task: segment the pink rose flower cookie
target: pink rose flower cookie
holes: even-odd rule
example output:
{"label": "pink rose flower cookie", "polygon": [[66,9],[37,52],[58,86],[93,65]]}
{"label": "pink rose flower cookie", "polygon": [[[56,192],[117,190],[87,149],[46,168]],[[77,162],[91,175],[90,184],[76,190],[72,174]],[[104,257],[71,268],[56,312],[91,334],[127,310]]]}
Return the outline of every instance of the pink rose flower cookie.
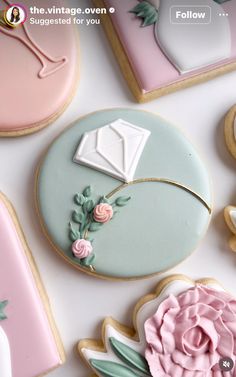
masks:
{"label": "pink rose flower cookie", "polygon": [[[0,125],[0,136],[20,136],[37,131],[53,122],[65,109],[70,102],[77,86],[78,66],[77,38],[75,28],[68,21],[68,15],[60,15],[61,24],[58,24],[58,15],[52,12],[49,18],[49,11],[52,5],[48,0],[33,1],[25,0],[23,5],[12,8],[10,0],[0,0],[0,50],[7,52],[1,55],[0,67],[1,73],[1,88]],[[66,5],[64,0],[58,0],[56,6],[60,8]],[[38,8],[45,10],[45,14],[37,12]]]}
{"label": "pink rose flower cookie", "polygon": [[[83,340],[79,342],[78,349],[82,357],[88,364],[96,376],[103,377],[121,376],[132,377],[142,375],[156,377],[217,377],[226,376],[235,377],[236,345],[236,299],[222,288],[218,282],[212,279],[203,279],[195,282],[183,275],[175,275],[164,279],[158,284],[155,293],[142,298],[135,307],[135,320],[134,327],[136,331],[126,328],[111,318],[106,319],[103,326],[103,342],[97,342],[93,340]],[[225,357],[230,359],[228,372],[224,372],[222,364]]]}
{"label": "pink rose flower cookie", "polygon": [[106,8],[108,12],[101,15],[104,28],[125,78],[135,98],[140,102],[145,102],[169,93],[213,78],[221,74],[235,69],[236,55],[236,37],[235,30],[236,2],[232,0],[203,0],[200,5],[197,1],[195,6],[191,1],[181,0],[94,0],[95,5],[99,8]]}
{"label": "pink rose flower cookie", "polygon": [[62,345],[53,320],[46,294],[43,287],[32,256],[26,242],[13,208],[4,195],[0,193],[0,243],[1,247],[0,254],[0,360],[0,377],[36,377],[45,375],[62,364],[65,360],[64,350]]}

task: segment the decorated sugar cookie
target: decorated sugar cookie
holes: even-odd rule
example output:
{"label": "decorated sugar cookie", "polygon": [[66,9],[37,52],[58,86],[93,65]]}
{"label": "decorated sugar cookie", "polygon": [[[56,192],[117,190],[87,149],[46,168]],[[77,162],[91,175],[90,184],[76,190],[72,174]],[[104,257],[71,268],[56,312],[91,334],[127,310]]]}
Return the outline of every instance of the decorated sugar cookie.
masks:
{"label": "decorated sugar cookie", "polygon": [[[232,0],[205,0],[195,5],[186,0],[93,0],[98,7],[115,8],[115,13],[102,15],[103,24],[125,77],[136,99],[141,102],[149,100],[171,92],[212,78],[225,72],[235,69],[236,65],[236,39],[234,31],[234,22],[236,15],[236,3]],[[201,19],[195,19],[199,13],[203,15]]]}
{"label": "decorated sugar cookie", "polygon": [[225,208],[224,213],[225,221],[233,235],[230,239],[229,241],[229,245],[231,249],[235,252],[236,252],[236,207],[232,206],[229,206]]}
{"label": "decorated sugar cookie", "polygon": [[236,157],[236,106],[233,106],[228,113],[225,119],[225,138],[227,146],[231,154],[235,159]]}
{"label": "decorated sugar cookie", "polygon": [[164,120],[153,114],[147,112],[124,109],[112,109],[91,114],[79,120],[57,138],[52,144],[40,165],[37,176],[37,206],[43,230],[56,250],[64,259],[77,268],[94,275],[116,279],[140,278],[167,270],[184,260],[196,248],[206,231],[211,215],[211,193],[208,174],[204,165],[194,148],[177,129]]}
{"label": "decorated sugar cookie", "polygon": [[[1,73],[1,91],[0,122],[0,136],[19,136],[34,132],[46,126],[56,119],[64,110],[71,100],[76,87],[78,73],[77,44],[77,38],[75,30],[72,25],[56,23],[57,15],[31,14],[30,7],[35,7],[47,9],[50,5],[48,0],[33,1],[25,0],[23,5],[17,4],[13,6],[9,0],[0,0],[0,50],[7,52],[1,55],[0,67]],[[56,4],[61,8],[65,3],[61,0]],[[43,26],[42,23],[50,19],[50,23]]]}
{"label": "decorated sugar cookie", "polygon": [[31,254],[29,250],[19,224],[15,213],[11,205],[3,194],[0,193],[0,243],[1,247],[0,256],[0,284],[1,288],[0,293],[0,377],[36,377],[45,375],[63,363],[65,358],[63,349],[50,311],[49,304],[37,271]]}
{"label": "decorated sugar cookie", "polygon": [[[235,369],[234,364],[236,360],[235,350],[236,332],[235,328],[236,318],[236,300],[232,295],[225,291],[217,281],[210,279],[203,279],[195,282],[184,276],[175,275],[162,280],[157,286],[155,292],[141,299],[135,307],[133,320],[134,328],[130,329],[110,318],[106,318],[103,324],[101,341],[86,339],[79,342],[78,349],[82,357],[91,369],[95,376],[104,377],[123,376],[127,377],[144,376],[158,377],[163,376],[173,377],[192,376],[196,377],[215,376],[235,376]],[[226,373],[221,369],[222,361],[227,356],[230,360],[230,370]]]}

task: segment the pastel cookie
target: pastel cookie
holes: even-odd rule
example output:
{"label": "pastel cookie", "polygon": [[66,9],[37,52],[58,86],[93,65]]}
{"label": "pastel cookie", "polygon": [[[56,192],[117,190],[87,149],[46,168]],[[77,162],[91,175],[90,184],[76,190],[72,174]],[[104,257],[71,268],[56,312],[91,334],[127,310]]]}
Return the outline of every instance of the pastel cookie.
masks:
{"label": "pastel cookie", "polygon": [[[195,6],[187,0],[94,0],[95,5],[100,8],[107,7],[107,14],[103,13],[101,16],[106,33],[123,73],[134,96],[140,102],[145,102],[169,93],[213,78],[221,74],[234,70],[236,66],[236,44],[235,31],[236,3],[232,0],[203,0],[200,5]],[[195,15],[199,13],[204,13],[203,19],[197,21]],[[115,9],[115,12],[108,13],[110,9]]]}
{"label": "pastel cookie", "polygon": [[44,375],[62,364],[65,360],[64,351],[50,311],[49,303],[32,256],[24,237],[17,218],[13,208],[4,195],[0,193],[0,242],[1,246],[0,259],[0,284],[1,288],[0,293],[0,377],[35,377]]}
{"label": "pastel cookie", "polygon": [[56,251],[73,266],[90,274],[113,279],[131,279],[140,278],[170,269],[191,254],[205,233],[211,216],[211,193],[208,174],[205,167],[194,148],[176,128],[161,118],[148,112],[124,109],[112,109],[94,113],[78,120],[53,142],[40,165],[37,176],[37,206],[43,229]]}
{"label": "pastel cookie", "polygon": [[[30,14],[30,7],[42,8],[46,9],[52,5],[49,0],[24,1],[24,7],[27,11],[28,17],[25,23],[17,27],[11,27],[3,22],[3,12],[10,4],[10,0],[0,0],[0,8],[2,15],[0,25],[0,50],[8,52],[1,55],[0,65],[1,77],[0,135],[1,136],[20,136],[37,131],[53,122],[65,109],[70,102],[76,89],[78,74],[78,54],[76,29],[71,24],[57,24],[58,14]],[[49,19],[51,23],[43,27],[39,22]],[[58,0],[57,7],[66,6],[63,0]],[[65,21],[67,17],[60,15],[60,19]]]}
{"label": "pastel cookie", "polygon": [[[133,329],[126,327],[109,317],[104,320],[101,341],[86,339],[79,342],[78,349],[82,357],[96,376],[103,377],[123,376],[128,377],[133,377],[141,375],[156,377],[162,376],[175,377],[181,377],[185,376],[200,377],[210,376],[215,377],[236,375],[234,365],[236,358],[235,344],[236,340],[236,298],[226,292],[218,282],[212,279],[205,279],[194,281],[182,275],[175,275],[162,280],[157,286],[155,292],[150,294],[139,301],[134,309],[133,322]],[[221,360],[226,357],[231,358],[232,369],[226,373],[221,370]]]}
{"label": "pastel cookie", "polygon": [[225,220],[230,230],[233,234],[229,241],[229,245],[232,250],[232,251],[236,252],[236,207],[232,206],[229,206],[225,208],[224,213]]}
{"label": "pastel cookie", "polygon": [[236,106],[233,106],[230,110],[226,116],[225,121],[225,138],[227,146],[231,154],[235,159],[236,157]]}

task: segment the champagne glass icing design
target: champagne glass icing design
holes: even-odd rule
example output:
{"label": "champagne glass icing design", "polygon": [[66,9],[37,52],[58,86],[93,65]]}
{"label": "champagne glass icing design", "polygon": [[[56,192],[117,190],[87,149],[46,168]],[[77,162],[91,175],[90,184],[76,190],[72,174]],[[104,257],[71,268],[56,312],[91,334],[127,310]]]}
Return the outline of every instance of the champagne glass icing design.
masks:
{"label": "champagne glass icing design", "polygon": [[[42,67],[38,73],[38,77],[41,79],[45,78],[53,74],[59,70],[68,62],[68,58],[66,56],[56,57],[51,56],[50,54],[40,47],[40,46],[34,39],[27,28],[26,24],[22,24],[21,26],[12,28],[7,26],[0,17],[0,32],[1,32],[8,36],[16,39],[20,42],[23,43],[40,62]],[[7,0],[3,0],[7,7],[12,4]]]}

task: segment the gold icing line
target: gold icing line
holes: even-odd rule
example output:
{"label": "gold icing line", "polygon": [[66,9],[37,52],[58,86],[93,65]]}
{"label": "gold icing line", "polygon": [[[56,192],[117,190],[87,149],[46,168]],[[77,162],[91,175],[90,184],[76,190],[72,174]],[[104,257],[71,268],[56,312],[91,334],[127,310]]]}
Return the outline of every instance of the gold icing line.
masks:
{"label": "gold icing line", "polygon": [[189,193],[192,195],[204,205],[210,214],[212,213],[212,209],[202,197],[194,191],[190,189],[190,188],[175,181],[169,180],[170,179],[158,178],[140,178],[142,179],[137,179],[127,183],[122,184],[109,193],[106,197],[108,199],[115,195],[115,194],[129,186],[134,185],[139,183],[152,182],[163,183],[174,186],[180,188]]}

